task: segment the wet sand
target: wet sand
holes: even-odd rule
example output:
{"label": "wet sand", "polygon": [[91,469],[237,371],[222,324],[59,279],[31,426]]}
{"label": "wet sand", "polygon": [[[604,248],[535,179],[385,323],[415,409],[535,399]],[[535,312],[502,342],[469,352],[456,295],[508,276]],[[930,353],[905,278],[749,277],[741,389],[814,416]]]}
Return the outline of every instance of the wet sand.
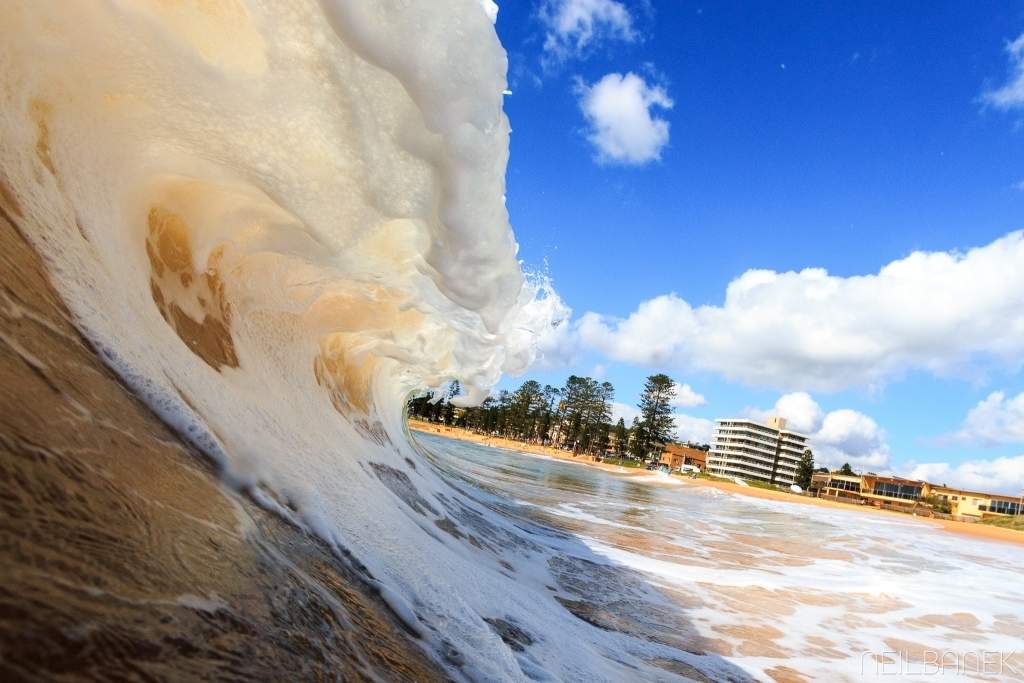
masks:
{"label": "wet sand", "polygon": [[[1024,532],[986,525],[937,519],[878,509],[868,505],[860,506],[807,497],[796,494],[744,486],[729,482],[673,477],[673,481],[686,485],[696,485],[710,487],[726,492],[770,500],[832,508],[847,511],[895,516],[929,524],[948,532],[995,541],[1024,544]],[[563,450],[531,444],[503,438],[481,435],[465,429],[409,420],[409,427],[415,431],[422,431],[471,442],[485,444],[516,451],[549,457],[608,470],[619,474],[632,475],[648,479],[655,485],[661,483],[644,470],[637,468],[625,468],[596,461],[591,456],[575,456]]]}

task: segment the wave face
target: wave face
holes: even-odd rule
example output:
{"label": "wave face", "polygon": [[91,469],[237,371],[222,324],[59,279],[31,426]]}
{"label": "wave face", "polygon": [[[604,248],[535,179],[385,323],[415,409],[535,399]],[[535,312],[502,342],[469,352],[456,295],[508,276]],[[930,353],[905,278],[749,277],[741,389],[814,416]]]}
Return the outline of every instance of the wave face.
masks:
{"label": "wave face", "polygon": [[[408,392],[460,380],[470,403],[483,397],[501,374],[522,372],[532,359],[534,339],[565,311],[552,291],[523,277],[503,200],[509,126],[501,107],[507,61],[493,28],[494,6],[477,0],[322,0],[84,0],[76,2],[6,0],[0,46],[0,90],[5,114],[0,124],[0,200],[38,251],[77,324],[107,362],[157,414],[217,462],[224,483],[323,539],[369,583],[453,677],[473,681],[629,680],[647,665],[618,646],[587,644],[592,627],[558,605],[547,588],[558,583],[544,559],[559,553],[565,538],[491,511],[447,480],[410,442],[402,417]],[[534,569],[516,573],[515,564],[535,555]]]}

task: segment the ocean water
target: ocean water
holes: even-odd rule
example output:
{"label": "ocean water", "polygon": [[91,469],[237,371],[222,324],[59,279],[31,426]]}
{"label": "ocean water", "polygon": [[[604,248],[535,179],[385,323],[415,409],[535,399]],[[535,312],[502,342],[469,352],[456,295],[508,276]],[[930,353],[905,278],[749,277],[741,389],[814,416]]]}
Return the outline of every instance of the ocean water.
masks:
{"label": "ocean water", "polygon": [[[666,666],[666,660],[689,662],[715,681],[717,675],[699,667],[718,658],[716,672],[739,679],[736,669],[758,680],[885,680],[895,676],[927,679],[932,676],[986,680],[1024,680],[1024,546],[983,540],[947,533],[928,521],[853,510],[838,510],[745,497],[658,473],[616,472],[416,432],[415,437],[444,476],[496,514],[525,519],[568,536],[534,565],[534,572],[555,571],[552,597],[580,618],[623,639],[622,651],[643,652],[632,640],[663,643],[677,652],[644,652],[641,658]],[[581,633],[581,641],[600,651],[609,643]],[[705,660],[685,659],[685,652],[706,652]]]}
{"label": "ocean water", "polygon": [[751,676],[853,676],[845,653],[900,644],[1010,648],[1021,633],[1020,550],[937,537],[922,546],[918,530],[875,520],[845,521],[699,493],[599,478],[553,464],[543,483],[522,470],[524,459],[501,462],[456,445],[414,446],[404,423],[403,407],[410,393],[461,381],[464,405],[481,400],[501,375],[524,372],[536,355],[536,339],[564,320],[567,310],[547,282],[523,275],[503,198],[510,125],[502,109],[507,59],[494,30],[496,7],[487,0],[3,0],[0,9],[0,204],[42,259],[76,325],[108,365],[151,409],[213,462],[224,485],[302,531],[320,538],[337,558],[377,591],[423,647],[459,681],[749,680]]}

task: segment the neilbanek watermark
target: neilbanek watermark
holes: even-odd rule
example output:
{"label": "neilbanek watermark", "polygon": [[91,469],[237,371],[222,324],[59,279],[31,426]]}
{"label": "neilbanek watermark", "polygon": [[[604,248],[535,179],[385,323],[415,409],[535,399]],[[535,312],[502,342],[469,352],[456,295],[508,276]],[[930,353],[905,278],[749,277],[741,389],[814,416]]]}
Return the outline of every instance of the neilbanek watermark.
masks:
{"label": "neilbanek watermark", "polygon": [[996,676],[1010,674],[1018,677],[1020,673],[1007,661],[1017,652],[987,651],[959,653],[950,651],[914,650],[913,652],[907,651],[889,650],[877,653],[869,651],[861,655],[861,674],[905,676],[910,675],[924,676],[949,674],[953,675]]}

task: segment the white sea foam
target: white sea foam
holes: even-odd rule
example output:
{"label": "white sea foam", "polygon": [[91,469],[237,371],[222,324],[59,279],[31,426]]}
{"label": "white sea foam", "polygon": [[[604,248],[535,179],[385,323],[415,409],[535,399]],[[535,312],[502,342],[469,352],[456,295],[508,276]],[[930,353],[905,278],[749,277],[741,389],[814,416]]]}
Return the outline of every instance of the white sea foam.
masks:
{"label": "white sea foam", "polygon": [[[437,453],[454,452],[446,458],[469,485],[486,485],[544,512],[540,517],[571,530],[612,567],[625,567],[677,599],[689,627],[729,661],[761,680],[794,680],[786,669],[807,680],[884,680],[897,676],[940,675],[924,660],[945,655],[945,677],[1008,681],[1023,679],[1024,588],[1017,579],[1024,569],[1024,550],[1018,545],[977,540],[947,533],[928,521],[845,509],[834,510],[728,494],[695,484],[672,487],[659,486],[649,477],[618,478],[603,472],[551,461],[511,478],[500,475],[508,463],[474,452],[475,446],[430,443]],[[618,589],[614,599],[629,601],[629,590]],[[988,657],[988,665],[979,667],[975,657]]]}

